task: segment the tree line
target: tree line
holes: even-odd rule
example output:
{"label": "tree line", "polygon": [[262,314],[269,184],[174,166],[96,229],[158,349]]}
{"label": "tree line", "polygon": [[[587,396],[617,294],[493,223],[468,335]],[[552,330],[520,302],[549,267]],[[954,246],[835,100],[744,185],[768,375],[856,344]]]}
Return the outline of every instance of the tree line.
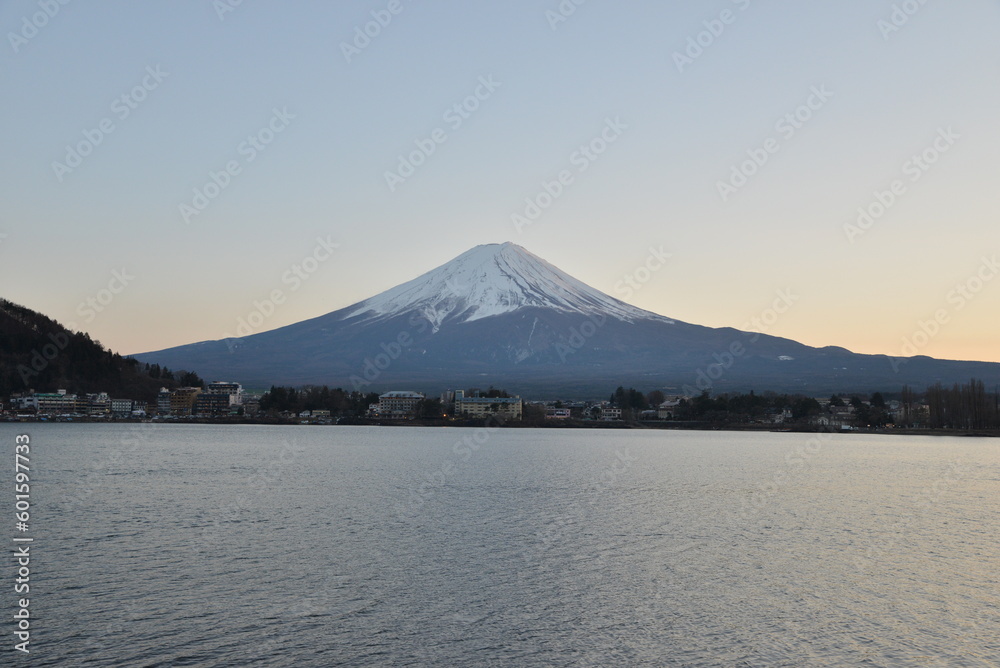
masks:
{"label": "tree line", "polygon": [[307,386],[302,388],[273,386],[261,396],[259,406],[261,411],[267,413],[279,413],[283,412],[300,413],[304,411],[327,410],[334,416],[362,416],[367,413],[369,405],[379,401],[379,395],[375,393],[363,393],[359,391],[347,391],[341,388],[332,388],[324,386]]}
{"label": "tree line", "polygon": [[[955,384],[949,388],[937,383],[919,394],[906,385],[899,394],[900,412],[894,417],[883,393],[832,395],[825,410],[817,399],[801,394],[780,394],[773,392],[725,393],[712,396],[706,391],[695,397],[681,399],[674,411],[674,419],[725,424],[747,423],[764,420],[787,411],[791,420],[803,422],[848,405],[853,407],[852,417],[857,426],[877,428],[898,422],[902,426],[918,425],[934,429],[1000,429],[1000,392],[995,388],[991,394],[981,379],[972,379],[966,384]],[[645,394],[635,389],[619,386],[609,399],[612,404],[622,409],[624,420],[638,420],[643,411],[653,409],[663,403],[664,395],[659,389]]]}
{"label": "tree line", "polygon": [[[759,395],[754,391],[744,394],[723,393],[714,396],[704,390],[699,396],[681,399],[674,411],[674,419],[683,420],[728,423],[750,422],[790,410],[793,419],[798,420],[819,414],[822,408],[817,399],[799,394],[780,394],[769,391]],[[610,403],[623,410],[623,419],[638,419],[643,411],[656,409],[664,402],[665,396],[661,390],[654,390],[645,394],[633,388],[619,386],[610,398]]]}
{"label": "tree line", "polygon": [[6,398],[12,394],[30,391],[47,392],[65,389],[72,394],[107,392],[114,397],[154,402],[160,386],[172,388],[189,381],[193,386],[202,384],[196,374],[180,371],[176,372],[154,365],[144,365],[132,358],[115,353],[84,332],[74,332],[47,316],[9,301],[0,299],[0,396]]}
{"label": "tree line", "polygon": [[[1000,429],[1000,394],[995,390],[992,394],[988,393],[982,380],[973,379],[967,384],[954,384],[951,388],[947,388],[938,383],[926,390],[929,424],[931,428],[977,429]],[[907,406],[906,398],[909,388],[904,388],[904,406]]]}
{"label": "tree line", "polygon": [[[262,412],[272,414],[284,412],[299,413],[304,411],[327,410],[334,416],[344,417],[348,416],[361,417],[366,415],[370,405],[379,403],[379,394],[374,392],[347,391],[341,388],[332,388],[324,386],[307,386],[299,388],[282,386],[273,386],[261,396],[259,407]],[[434,419],[443,417],[447,408],[439,398],[425,398],[416,403],[415,416],[419,418]],[[491,398],[507,398],[511,396],[507,391],[490,386],[488,390],[473,388],[465,391],[467,397],[477,396]]]}

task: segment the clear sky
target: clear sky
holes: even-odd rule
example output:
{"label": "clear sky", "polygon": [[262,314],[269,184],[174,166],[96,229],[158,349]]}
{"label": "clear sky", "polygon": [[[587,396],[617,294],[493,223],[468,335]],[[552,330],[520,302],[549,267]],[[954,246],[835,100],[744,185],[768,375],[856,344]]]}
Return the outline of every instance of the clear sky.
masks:
{"label": "clear sky", "polygon": [[82,329],[119,352],[132,353],[233,335],[242,317],[263,331],[336,310],[415,277],[480,243],[513,241],[600,290],[670,317],[703,325],[743,327],[757,316],[771,333],[817,346],[840,345],[858,352],[1000,361],[1000,227],[998,223],[1000,132],[1000,3],[867,0],[780,3],[745,0],[690,3],[589,0],[476,2],[418,0],[347,2],[237,0],[160,2],[12,0],[0,4],[0,128],[0,295]]}

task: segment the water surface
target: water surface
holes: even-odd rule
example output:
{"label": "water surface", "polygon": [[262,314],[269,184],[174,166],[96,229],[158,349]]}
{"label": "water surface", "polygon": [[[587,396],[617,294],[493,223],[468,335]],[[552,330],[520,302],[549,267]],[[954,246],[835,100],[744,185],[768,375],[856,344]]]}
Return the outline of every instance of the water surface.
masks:
{"label": "water surface", "polygon": [[426,428],[24,424],[0,426],[0,438],[12,453],[15,433],[30,433],[33,459],[32,664],[50,666],[328,666],[333,665],[1000,666],[999,522],[1000,442],[990,439],[709,432]]}

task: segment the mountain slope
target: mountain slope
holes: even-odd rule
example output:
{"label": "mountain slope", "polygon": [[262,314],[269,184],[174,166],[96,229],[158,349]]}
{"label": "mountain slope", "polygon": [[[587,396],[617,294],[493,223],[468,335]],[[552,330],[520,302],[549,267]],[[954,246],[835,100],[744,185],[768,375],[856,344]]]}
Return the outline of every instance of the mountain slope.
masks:
{"label": "mountain slope", "polygon": [[28,308],[0,298],[0,395],[5,401],[8,394],[34,389],[40,392],[52,392],[59,388],[74,393],[108,392],[117,397],[152,400],[161,386],[173,387],[179,384],[172,378],[160,378],[160,368],[155,369],[156,378],[151,377],[148,371],[135,360],[123,357],[106,349],[87,334],[69,330],[56,321]]}
{"label": "mountain slope", "polygon": [[835,391],[859,391],[967,381],[970,376],[1000,379],[1000,364],[940,361],[922,357],[895,364],[886,356],[855,354],[841,348],[813,348],[778,337],[692,325],[639,309],[590,287],[516,245],[508,243],[479,246],[417,278],[358,303],[322,316],[245,338],[198,343],[137,356],[144,361],[186,367],[260,388],[272,384],[323,384],[378,391],[408,387],[427,391],[483,385],[502,385],[526,395],[600,396],[619,384],[684,391],[766,389],[824,394]]}

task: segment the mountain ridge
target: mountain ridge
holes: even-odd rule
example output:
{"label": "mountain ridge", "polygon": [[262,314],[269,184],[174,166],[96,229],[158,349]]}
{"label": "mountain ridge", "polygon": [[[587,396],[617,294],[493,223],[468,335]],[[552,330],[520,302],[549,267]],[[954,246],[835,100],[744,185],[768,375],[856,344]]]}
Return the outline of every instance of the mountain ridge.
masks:
{"label": "mountain ridge", "polygon": [[208,341],[135,355],[140,360],[198,369],[215,377],[231,378],[251,386],[323,384],[382,391],[403,386],[432,390],[493,384],[521,392],[578,397],[602,396],[622,383],[677,392],[769,390],[823,394],[846,391],[888,390],[905,385],[965,382],[972,376],[1000,379],[1000,364],[909,358],[905,362],[883,355],[861,355],[833,346],[815,348],[784,338],[729,328],[712,328],[686,323],[635,307],[591,287],[517,245],[509,243],[479,245],[416,278],[361,301],[317,317],[239,339]]}

